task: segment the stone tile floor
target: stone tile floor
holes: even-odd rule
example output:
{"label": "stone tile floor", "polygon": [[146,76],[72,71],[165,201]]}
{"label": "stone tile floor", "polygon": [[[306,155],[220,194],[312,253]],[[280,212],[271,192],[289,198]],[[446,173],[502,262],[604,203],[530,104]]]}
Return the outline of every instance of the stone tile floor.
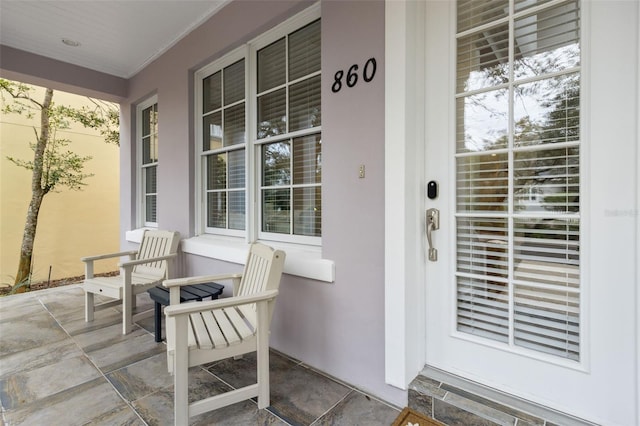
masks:
{"label": "stone tile floor", "polygon": [[[84,321],[84,294],[79,284],[0,298],[0,397],[3,425],[173,425],[173,394],[172,377],[167,373],[165,344],[154,342],[152,317],[135,325],[131,334],[121,335],[121,313],[114,308],[96,312],[96,319],[91,324]],[[255,401],[246,401],[192,418],[190,425],[390,425],[399,413],[398,409],[328,377],[283,354],[273,351],[270,361],[271,379],[271,406],[265,410],[258,410]],[[190,371],[190,397],[208,396],[255,381],[255,357],[248,356],[238,360],[227,360]],[[138,308],[142,310],[153,307],[148,295],[138,295]]]}

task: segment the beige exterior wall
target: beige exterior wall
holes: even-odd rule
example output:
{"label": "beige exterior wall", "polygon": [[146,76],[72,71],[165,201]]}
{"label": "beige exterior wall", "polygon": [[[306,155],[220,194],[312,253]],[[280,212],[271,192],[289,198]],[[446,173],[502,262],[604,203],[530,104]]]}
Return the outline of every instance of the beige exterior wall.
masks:
{"label": "beige exterior wall", "polygon": [[[45,197],[40,211],[33,258],[33,282],[47,281],[51,266],[51,280],[84,275],[84,264],[79,260],[82,256],[119,251],[119,147],[105,143],[97,131],[72,124],[72,128],[59,133],[58,137],[72,140],[67,148],[81,156],[92,156],[85,166],[85,172],[95,175],[85,180],[86,184],[82,191],[72,191],[66,188],[59,188],[60,192],[49,193]],[[17,268],[27,210],[31,195],[31,172],[8,161],[7,156],[28,160],[33,158],[33,152],[29,146],[35,139],[33,126],[39,126],[39,114],[31,119],[19,115],[2,113],[0,117],[0,283],[13,283]],[[90,104],[87,98],[55,90],[53,100],[57,104],[68,105],[77,107]],[[96,273],[117,270],[117,261],[103,261],[96,264]],[[44,99],[44,88],[34,87],[33,97],[37,99]]]}

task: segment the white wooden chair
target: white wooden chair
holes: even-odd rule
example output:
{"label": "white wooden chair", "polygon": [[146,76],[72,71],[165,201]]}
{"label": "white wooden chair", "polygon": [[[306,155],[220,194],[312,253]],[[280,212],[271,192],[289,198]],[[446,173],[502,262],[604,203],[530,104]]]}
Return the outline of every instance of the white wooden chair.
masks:
{"label": "white wooden chair", "polygon": [[[93,321],[95,311],[107,308],[122,303],[123,325],[123,334],[130,333],[133,322],[153,314],[153,310],[147,311],[133,315],[133,310],[136,304],[136,295],[160,284],[164,279],[168,278],[171,260],[177,256],[177,250],[180,239],[179,232],[156,230],[145,230],[139,249],[135,250],[85,257],[81,259],[85,264],[85,278],[83,286],[85,293],[85,318],[87,322]],[[123,261],[119,264],[120,272],[119,276],[105,277],[94,277],[94,262],[105,259],[128,256],[129,260]],[[96,305],[94,301],[94,294],[110,297],[115,300]]]}
{"label": "white wooden chair", "polygon": [[[243,273],[205,276],[166,280],[163,285],[170,289],[170,305],[165,308],[167,337],[168,369],[174,376],[174,409],[176,425],[187,425],[190,417],[257,396],[259,408],[266,408],[269,404],[269,332],[271,319],[285,260],[285,253],[259,243],[253,243],[250,248]],[[257,383],[219,395],[188,404],[188,371],[190,367],[240,355],[257,351]],[[215,300],[179,304],[180,286],[220,280],[232,280],[234,290],[232,297]]]}

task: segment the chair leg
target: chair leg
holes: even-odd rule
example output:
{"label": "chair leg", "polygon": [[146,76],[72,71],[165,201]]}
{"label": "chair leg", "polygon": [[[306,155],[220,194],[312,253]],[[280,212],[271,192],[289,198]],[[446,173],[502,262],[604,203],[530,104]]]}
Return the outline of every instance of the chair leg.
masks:
{"label": "chair leg", "polygon": [[174,424],[177,426],[187,426],[189,422],[188,380],[189,368],[187,340],[187,323],[188,317],[184,316],[175,317],[176,332],[175,333],[175,347],[173,357],[174,363],[173,367],[174,385]]}
{"label": "chair leg", "polygon": [[132,297],[136,297],[132,294],[132,290],[131,286],[125,285],[123,289],[122,313],[123,319],[123,334],[127,334],[131,332],[132,326],[132,313],[133,309],[132,304]]}
{"label": "chair leg", "polygon": [[[261,409],[267,408],[270,404],[270,389],[269,366],[269,356],[268,335],[269,331],[267,327],[259,326],[257,336],[257,371],[258,393],[258,408]],[[258,325],[267,324],[267,303],[257,303]]]}
{"label": "chair leg", "polygon": [[90,322],[94,320],[94,294],[90,292],[85,291],[85,320],[86,322]]}

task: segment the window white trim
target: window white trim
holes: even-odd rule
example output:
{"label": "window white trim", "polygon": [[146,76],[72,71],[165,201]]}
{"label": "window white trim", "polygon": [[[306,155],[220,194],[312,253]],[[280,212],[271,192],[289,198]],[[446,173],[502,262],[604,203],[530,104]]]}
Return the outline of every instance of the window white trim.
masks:
{"label": "window white trim", "polygon": [[141,243],[142,242],[142,238],[145,230],[150,229],[154,229],[152,228],[139,228],[128,231],[125,232],[125,240],[129,242],[137,243]]}
{"label": "window white trim", "polygon": [[[194,107],[194,121],[196,150],[194,150],[195,160],[195,206],[196,234],[207,234],[205,212],[207,198],[203,196],[205,189],[204,158],[202,154],[201,145],[203,136],[202,119],[202,110],[203,98],[202,81],[207,77],[241,60],[245,59],[245,76],[248,71],[247,62],[248,50],[247,46],[241,46],[195,72],[194,77],[195,86]],[[245,148],[245,171],[249,173],[250,158],[247,141],[248,133],[245,126],[245,143],[236,147],[240,149]],[[240,237],[244,237],[246,231],[225,229],[216,229],[216,234]],[[245,77],[245,123],[249,111],[247,99],[248,87],[247,78]],[[245,188],[245,210],[247,210],[251,199],[249,188]],[[245,229],[249,229],[248,216],[246,214]]]}
{"label": "window white trim", "polygon": [[[136,146],[136,224],[140,227],[144,227],[157,228],[157,222],[149,222],[145,221],[145,198],[144,179],[142,171],[143,169],[143,160],[142,133],[143,129],[142,120],[142,114],[144,110],[158,103],[158,95],[153,95],[136,106],[135,124],[136,128],[136,138],[135,142]],[[156,162],[157,167],[160,161]],[[156,218],[158,212],[156,210]]]}
{"label": "window white trim", "polygon": [[[331,260],[323,259],[320,248],[273,242],[269,242],[269,246],[286,251],[286,258],[284,268],[284,273],[324,282],[331,283],[335,282],[335,263]],[[181,247],[182,252],[219,260],[240,264],[244,264],[249,246],[243,239],[207,234],[182,240]]]}
{"label": "window white trim", "polygon": [[[282,137],[273,137],[257,140],[257,65],[256,56],[258,50],[321,18],[320,3],[317,3],[240,47],[198,70],[194,74],[195,89],[194,108],[195,144],[195,174],[196,206],[195,210],[196,234],[204,236],[208,235],[224,237],[238,237],[248,242],[260,239],[276,243],[321,247],[322,237],[317,237],[261,232],[260,227],[261,208],[260,195],[260,158],[259,151],[262,144],[279,140],[288,140],[295,137],[321,133],[321,126],[288,133]],[[207,77],[242,59],[245,61],[245,144],[241,146],[245,149],[245,177],[247,184],[245,188],[245,230],[207,229],[206,222],[205,172],[201,145],[203,136],[202,119],[202,106],[203,98],[202,81]]]}

